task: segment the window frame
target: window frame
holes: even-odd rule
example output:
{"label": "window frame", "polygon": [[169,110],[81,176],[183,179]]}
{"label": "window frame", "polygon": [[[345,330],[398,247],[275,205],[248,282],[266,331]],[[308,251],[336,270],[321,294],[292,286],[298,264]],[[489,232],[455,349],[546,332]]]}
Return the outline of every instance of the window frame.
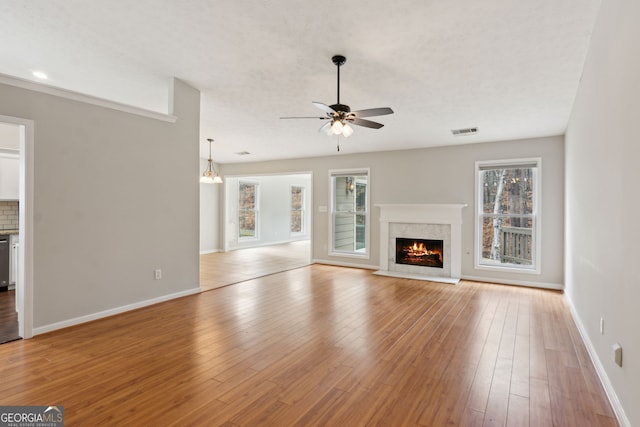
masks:
{"label": "window frame", "polygon": [[[291,228],[293,224],[290,216],[290,223],[289,228],[291,236],[299,236],[305,234],[306,231],[305,226],[305,218],[306,216],[305,211],[306,193],[306,189],[304,186],[291,184],[290,187],[290,198],[291,204],[290,209],[290,213],[297,212],[301,212],[301,216],[300,220],[301,230],[299,231],[292,231]],[[300,209],[293,209],[293,200],[292,193],[294,188],[300,188],[301,192],[301,200]]]}
{"label": "window frame", "polygon": [[[523,273],[540,275],[542,267],[542,212],[541,207],[542,183],[542,160],[539,156],[531,158],[523,158],[480,161],[475,161],[475,204],[474,225],[475,247],[474,265],[475,269],[482,270]],[[531,219],[533,228],[532,235],[533,240],[532,262],[530,266],[517,264],[491,265],[482,263],[482,217],[494,215],[482,212],[483,204],[483,191],[480,173],[484,170],[495,167],[494,169],[524,167],[535,163],[535,171],[533,175],[533,181],[534,187]]]}
{"label": "window frame", "polygon": [[[329,245],[329,256],[364,259],[370,259],[371,253],[371,248],[370,231],[371,227],[370,220],[371,202],[370,198],[371,176],[370,168],[354,168],[352,169],[336,169],[328,171],[329,181],[329,208],[328,223]],[[367,176],[367,183],[365,193],[366,200],[365,207],[365,211],[359,214],[356,211],[348,212],[354,215],[363,215],[365,220],[365,226],[364,237],[365,245],[364,250],[358,251],[355,247],[353,251],[335,250],[335,237],[334,228],[336,213],[344,214],[345,212],[337,212],[335,204],[335,178],[356,175]]]}
{"label": "window frame", "polygon": [[[259,228],[260,220],[260,183],[256,181],[246,180],[238,180],[238,201],[237,205],[238,209],[237,214],[237,235],[238,241],[242,241],[259,240],[260,236],[260,226]],[[255,215],[255,236],[240,236],[240,213],[246,211],[253,211]],[[255,198],[254,209],[241,209],[240,204],[240,195],[241,191],[240,188],[242,185],[251,185],[255,187]]]}

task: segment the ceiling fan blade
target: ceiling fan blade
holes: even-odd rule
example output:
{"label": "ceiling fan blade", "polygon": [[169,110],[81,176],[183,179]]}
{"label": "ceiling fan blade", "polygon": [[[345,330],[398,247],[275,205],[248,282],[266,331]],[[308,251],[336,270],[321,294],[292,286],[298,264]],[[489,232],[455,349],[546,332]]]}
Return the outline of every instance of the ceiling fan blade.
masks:
{"label": "ceiling fan blade", "polygon": [[331,122],[326,122],[320,129],[319,127],[319,132],[323,132],[327,134],[328,135],[332,135]]}
{"label": "ceiling fan blade", "polygon": [[354,118],[352,119],[348,119],[348,122],[352,123],[356,125],[370,128],[377,129],[382,128],[384,125],[380,123],[375,122],[368,120],[358,118]]}
{"label": "ceiling fan blade", "polygon": [[336,113],[336,111],[327,105],[323,103],[319,102],[312,102],[312,104],[321,110],[328,114],[332,115]]}
{"label": "ceiling fan blade", "polygon": [[280,117],[280,119],[316,119],[325,120],[329,118],[327,117],[307,116],[306,116],[302,116],[298,117]]}
{"label": "ceiling fan blade", "polygon": [[391,108],[387,107],[382,108],[375,108],[362,110],[351,112],[354,116],[359,118],[364,117],[378,116],[392,114],[395,112]]}

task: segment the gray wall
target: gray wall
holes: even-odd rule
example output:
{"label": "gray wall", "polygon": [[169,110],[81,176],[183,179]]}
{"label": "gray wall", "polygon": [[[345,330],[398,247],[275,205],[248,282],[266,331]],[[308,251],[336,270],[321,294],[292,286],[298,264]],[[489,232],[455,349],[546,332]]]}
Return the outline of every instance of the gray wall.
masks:
{"label": "gray wall", "polygon": [[[462,271],[463,276],[526,283],[539,283],[549,285],[562,285],[564,280],[563,274],[563,244],[564,152],[563,136],[545,138],[455,146],[449,147],[350,155],[345,148],[343,154],[327,157],[252,163],[221,165],[222,173],[226,175],[243,175],[277,173],[295,170],[313,170],[314,218],[312,258],[320,261],[377,267],[379,259],[379,211],[372,207],[378,203],[466,203],[470,206],[463,211],[463,248]],[[542,157],[542,184],[541,219],[543,224],[542,247],[542,273],[538,275],[477,270],[474,266],[474,220],[475,162],[479,160],[511,159],[521,157]],[[369,259],[363,259],[329,256],[328,212],[319,212],[319,206],[329,206],[329,169],[355,169],[370,168],[371,243]]]}
{"label": "gray wall", "polygon": [[[0,84],[0,114],[34,121],[34,328],[40,327],[192,289],[198,288],[198,182],[199,92],[179,81],[174,81],[173,112],[178,118],[175,124],[42,93]],[[163,280],[154,280],[154,271],[162,268]]]}
{"label": "gray wall", "polygon": [[[631,425],[640,426],[640,319],[640,276],[638,269],[640,232],[638,187],[640,180],[638,131],[637,126],[640,110],[640,52],[638,45],[640,30],[637,20],[640,15],[640,1],[610,0],[602,3],[566,137],[566,198],[567,220],[566,292],[576,311],[587,341],[597,354],[598,361],[624,409]],[[623,367],[613,364],[611,345],[617,342],[623,346]],[[599,320],[602,316],[605,320],[604,334],[600,335]]]}

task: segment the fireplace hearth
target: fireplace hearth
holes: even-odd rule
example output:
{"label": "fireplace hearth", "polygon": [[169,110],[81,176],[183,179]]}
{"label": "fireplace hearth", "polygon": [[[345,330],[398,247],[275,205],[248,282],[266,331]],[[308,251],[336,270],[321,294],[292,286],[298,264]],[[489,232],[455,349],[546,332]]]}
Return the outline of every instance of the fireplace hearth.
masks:
{"label": "fireplace hearth", "polygon": [[443,268],[443,240],[418,239],[396,238],[396,254],[395,263],[400,264],[439,268]]}
{"label": "fireplace hearth", "polygon": [[[386,276],[456,284],[460,282],[461,270],[461,260],[462,210],[467,204],[375,204],[380,210],[380,248],[379,269],[375,274]],[[398,254],[397,250],[397,239],[406,239],[409,249]],[[440,247],[434,247],[432,240],[439,241]]]}

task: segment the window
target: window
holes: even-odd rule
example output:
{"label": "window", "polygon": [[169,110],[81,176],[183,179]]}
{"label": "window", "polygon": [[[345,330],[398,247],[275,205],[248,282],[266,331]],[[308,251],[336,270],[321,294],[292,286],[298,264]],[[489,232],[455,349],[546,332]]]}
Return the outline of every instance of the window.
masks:
{"label": "window", "polygon": [[241,239],[249,239],[258,237],[258,230],[257,226],[259,217],[259,212],[258,208],[259,204],[259,187],[257,183],[246,182],[240,181],[238,194],[239,198],[238,219],[238,237]]}
{"label": "window", "polygon": [[476,268],[510,268],[530,272],[539,273],[539,244],[540,228],[538,212],[539,173],[540,159],[524,159],[495,162],[480,162],[476,163],[477,200],[476,204],[477,218],[477,245]]}
{"label": "window", "polygon": [[290,229],[291,233],[303,233],[304,229],[304,188],[299,186],[291,186],[291,218]]}
{"label": "window", "polygon": [[331,181],[332,213],[330,217],[331,224],[330,228],[331,232],[332,254],[337,255],[368,257],[369,223],[369,211],[368,207],[369,189],[368,182],[369,170],[358,170],[356,171],[331,171]]}

